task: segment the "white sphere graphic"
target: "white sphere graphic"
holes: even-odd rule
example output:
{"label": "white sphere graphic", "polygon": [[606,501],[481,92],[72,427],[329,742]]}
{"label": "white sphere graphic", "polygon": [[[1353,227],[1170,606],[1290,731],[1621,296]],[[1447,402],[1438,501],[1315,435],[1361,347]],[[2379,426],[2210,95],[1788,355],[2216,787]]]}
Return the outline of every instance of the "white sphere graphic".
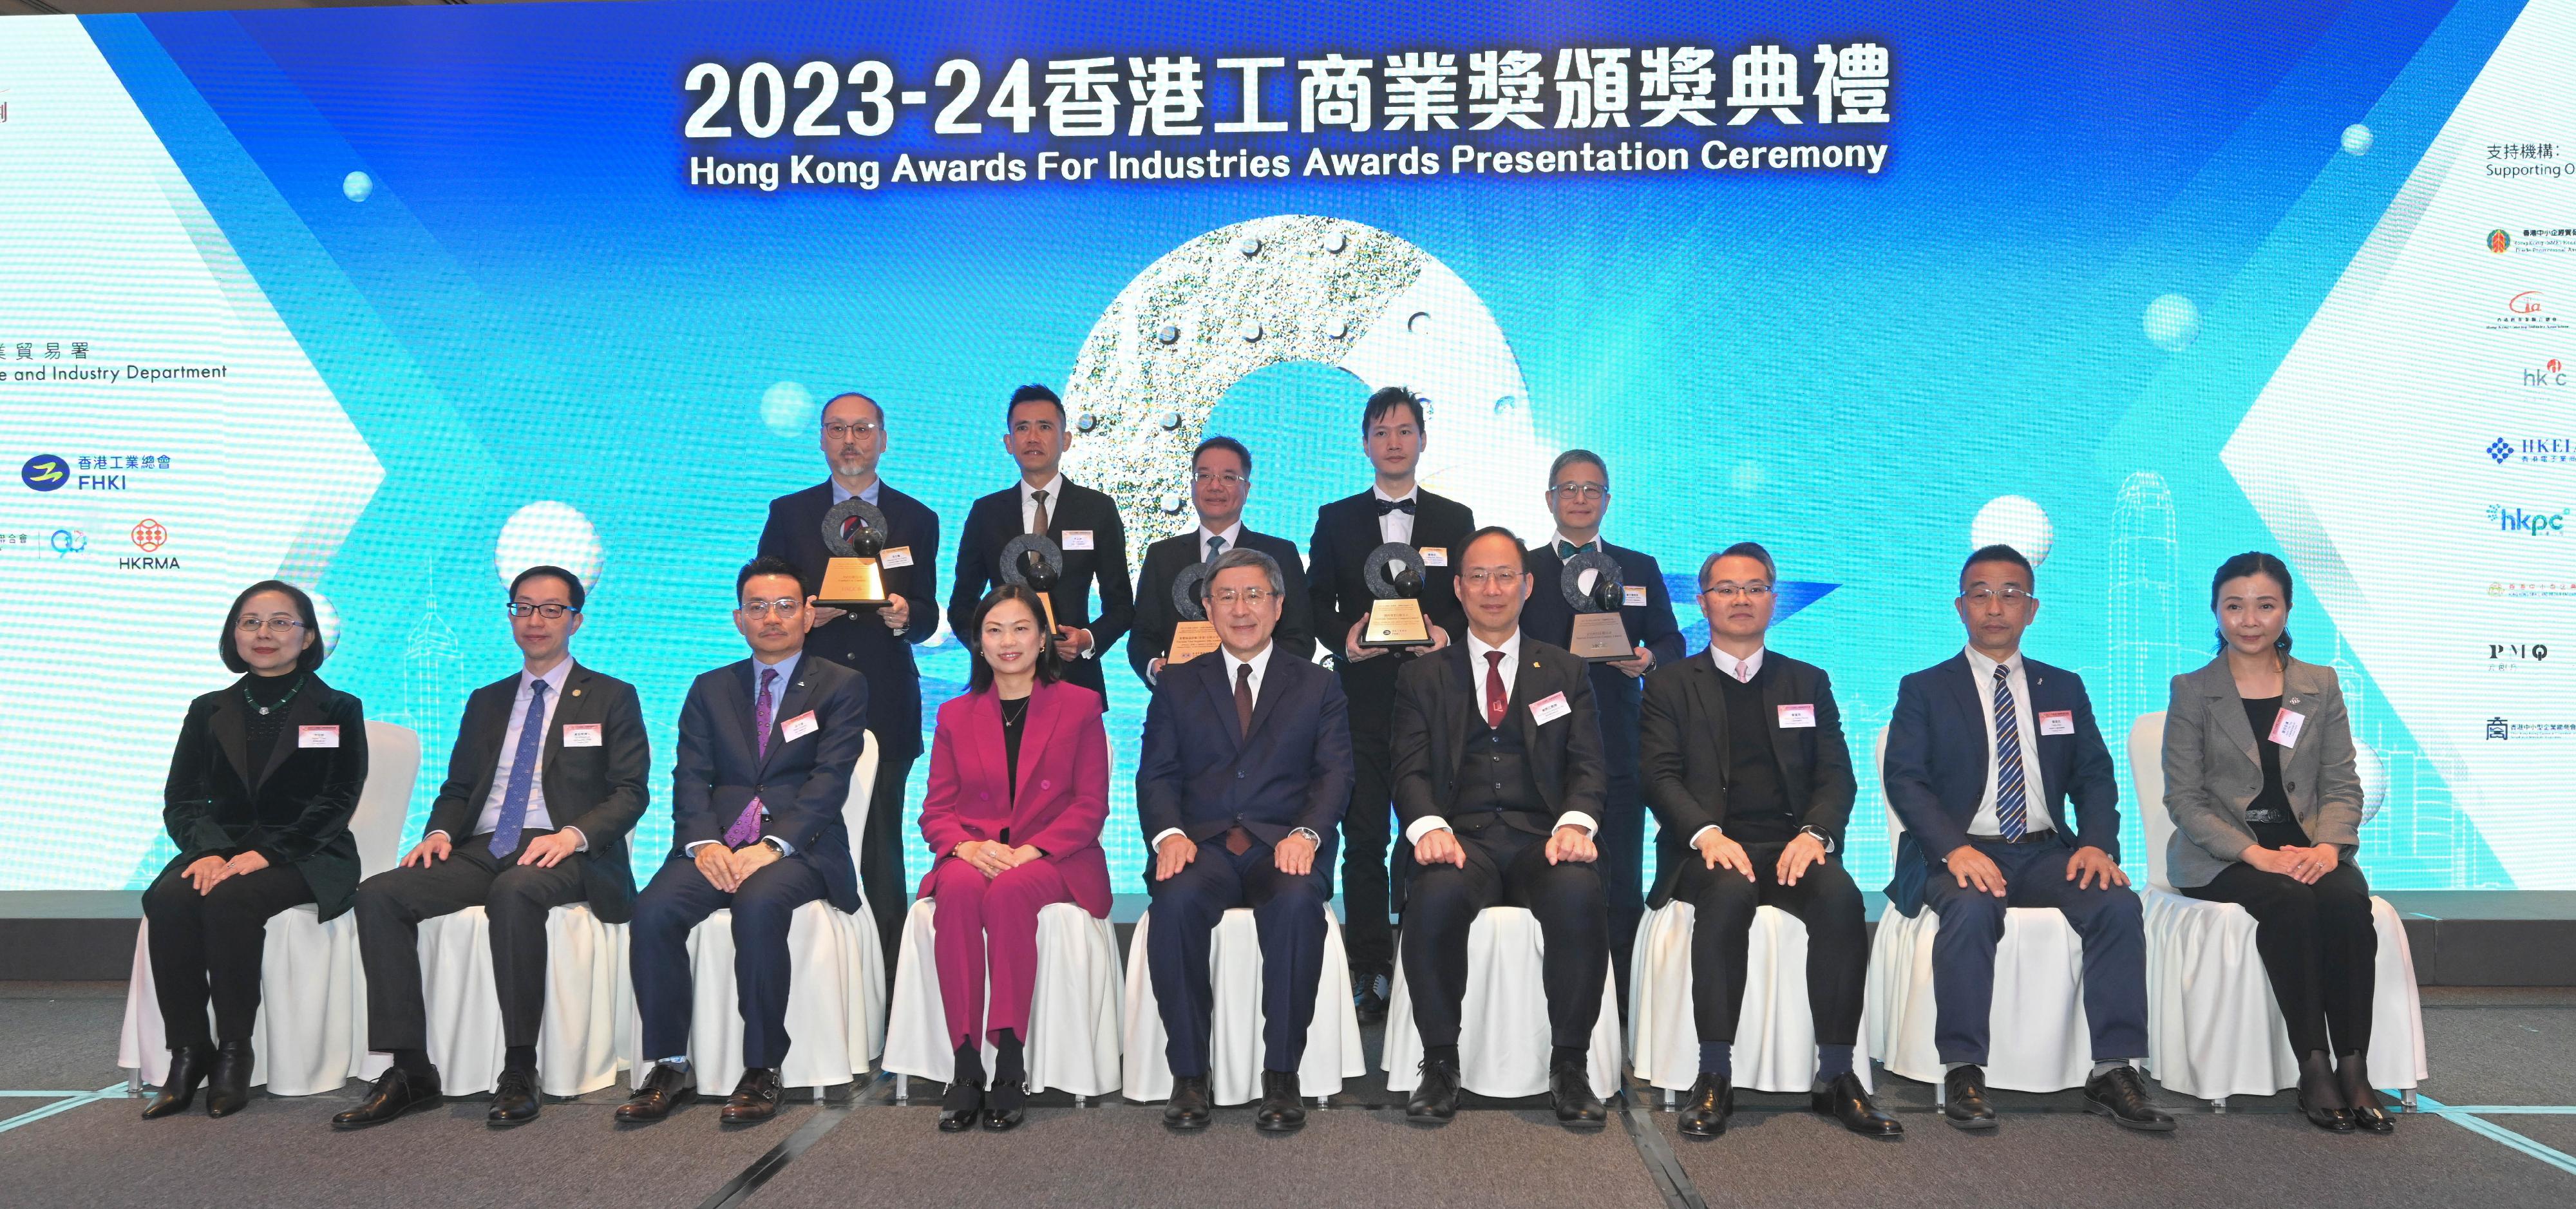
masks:
{"label": "white sphere graphic", "polygon": [[342,185],[342,191],[349,201],[362,203],[371,196],[374,186],[371,177],[363,171],[352,171],[345,176]]}
{"label": "white sphere graphic", "polygon": [[307,593],[314,608],[322,651],[326,658],[335,652],[341,629],[340,617],[331,601],[320,592],[308,588]]}
{"label": "white sphere graphic", "polygon": [[2375,135],[2367,125],[2357,123],[2348,126],[2341,132],[2340,145],[2343,151],[2354,156],[2362,156],[2368,154],[2375,142]]}
{"label": "white sphere graphic", "polygon": [[2356,739],[2353,744],[2357,778],[2360,782],[2363,796],[2362,811],[2364,823],[2375,817],[2385,803],[2389,782],[2388,772],[2384,763],[2374,750]]}
{"label": "white sphere graphic", "polygon": [[818,414],[814,399],[806,387],[795,381],[780,381],[768,388],[763,394],[760,407],[762,422],[774,433],[783,437],[806,435],[815,424]]}
{"label": "white sphere graphic", "polygon": [[2192,299],[2179,294],[2167,294],[2157,298],[2148,305],[2142,317],[2142,329],[2150,341],[2169,352],[2179,352],[2193,344],[2200,329],[2200,315]]}
{"label": "white sphere graphic", "polygon": [[1979,510],[1972,522],[1970,536],[1972,545],[1978,548],[1999,544],[2008,546],[2019,552],[2035,566],[2045,562],[2053,543],[2053,527],[2046,513],[2036,502],[2020,495],[2004,495],[1991,500]]}
{"label": "white sphere graphic", "polygon": [[579,577],[586,591],[595,586],[603,565],[602,546],[592,525],[581,512],[561,502],[544,500],[526,505],[513,514],[503,526],[495,547],[495,571],[505,585],[530,566],[549,565],[561,567]]}

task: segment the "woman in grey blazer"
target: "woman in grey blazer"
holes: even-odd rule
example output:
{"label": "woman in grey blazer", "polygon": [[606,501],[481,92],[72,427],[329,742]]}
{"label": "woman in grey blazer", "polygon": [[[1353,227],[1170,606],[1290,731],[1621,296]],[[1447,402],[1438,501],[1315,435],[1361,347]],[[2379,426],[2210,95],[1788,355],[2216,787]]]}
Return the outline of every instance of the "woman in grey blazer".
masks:
{"label": "woman in grey blazer", "polygon": [[2369,887],[2355,862],[2363,803],[2346,706],[2332,670],[2291,658],[2286,621],[2292,602],[2292,576],[2276,555],[2251,551],[2226,560],[2213,579],[2211,608],[2219,624],[2220,652],[2205,668],[2173,678],[2162,752],[2166,806],[2177,826],[2168,846],[2168,878],[2180,893],[2203,900],[2238,903],[2257,920],[2257,945],[2301,1064],[2297,1103],[2310,1122],[2334,1132],[2394,1130],[2366,1075],[2376,942]]}

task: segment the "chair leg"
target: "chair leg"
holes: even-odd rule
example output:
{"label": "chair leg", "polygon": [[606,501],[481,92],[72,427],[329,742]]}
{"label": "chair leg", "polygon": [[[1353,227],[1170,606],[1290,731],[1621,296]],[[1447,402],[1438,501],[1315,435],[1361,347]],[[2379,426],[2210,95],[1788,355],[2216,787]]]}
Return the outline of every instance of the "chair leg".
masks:
{"label": "chair leg", "polygon": [[899,1106],[908,1105],[909,1101],[908,1090],[908,1076],[897,1072],[894,1076],[894,1103]]}
{"label": "chair leg", "polygon": [[2212,1097],[2209,1101],[2212,1113],[2222,1115],[2227,1112],[2227,1096]]}
{"label": "chair leg", "polygon": [[2414,1088],[2401,1089],[2400,1097],[2404,1110],[2411,1113],[2417,1111],[2417,1094]]}
{"label": "chair leg", "polygon": [[[139,1097],[141,1092],[140,1068],[126,1068],[126,1098],[132,1098]],[[2411,1107],[2411,1091],[2409,1097]]]}
{"label": "chair leg", "polygon": [[1677,1103],[1677,1094],[1673,1089],[1665,1088],[1661,1090],[1661,1106],[1663,1111],[1674,1111]]}

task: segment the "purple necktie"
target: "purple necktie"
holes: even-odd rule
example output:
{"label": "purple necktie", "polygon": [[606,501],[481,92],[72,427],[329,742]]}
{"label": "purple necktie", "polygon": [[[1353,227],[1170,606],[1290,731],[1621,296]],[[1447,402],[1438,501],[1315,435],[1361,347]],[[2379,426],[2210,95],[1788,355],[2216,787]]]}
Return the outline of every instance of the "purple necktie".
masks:
{"label": "purple necktie", "polygon": [[[775,668],[764,668],[761,673],[761,682],[755,709],[757,755],[764,760],[774,708],[772,685],[778,674]],[[764,807],[756,795],[725,833],[724,840],[728,847],[741,847],[758,836]]]}

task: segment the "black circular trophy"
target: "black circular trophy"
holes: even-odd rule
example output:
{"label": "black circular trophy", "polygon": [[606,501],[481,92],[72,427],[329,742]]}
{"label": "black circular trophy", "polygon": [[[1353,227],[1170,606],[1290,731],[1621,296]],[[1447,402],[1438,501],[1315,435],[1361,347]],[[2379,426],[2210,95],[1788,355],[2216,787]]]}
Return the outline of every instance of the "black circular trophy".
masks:
{"label": "black circular trophy", "polygon": [[1021,534],[1006,545],[1001,555],[999,571],[1004,582],[1028,587],[1038,596],[1044,612],[1047,631],[1051,638],[1061,633],[1057,620],[1051,592],[1062,582],[1064,554],[1060,546],[1046,534]]}
{"label": "black circular trophy", "polygon": [[876,609],[888,604],[880,558],[888,533],[887,519],[879,509],[854,495],[829,509],[820,524],[823,543],[830,554],[817,597],[818,605],[848,610]]}
{"label": "black circular trophy", "polygon": [[[1625,598],[1622,572],[1618,562],[1603,551],[1586,549],[1565,561],[1560,577],[1560,592],[1574,615],[1568,646],[1571,653],[1592,662],[1607,662],[1634,658],[1621,610]],[[1586,571],[1593,572],[1589,591],[1583,584]]]}
{"label": "black circular trophy", "polygon": [[1363,647],[1397,649],[1427,647],[1432,642],[1419,598],[1427,580],[1427,570],[1417,549],[1405,543],[1389,542],[1371,551],[1363,564],[1364,579],[1374,598],[1358,644]]}
{"label": "black circular trophy", "polygon": [[1178,618],[1165,657],[1166,666],[1184,663],[1218,648],[1220,644],[1215,627],[1207,618],[1204,598],[1211,575],[1212,564],[1200,560],[1186,566],[1175,576],[1171,591],[1171,603]]}

